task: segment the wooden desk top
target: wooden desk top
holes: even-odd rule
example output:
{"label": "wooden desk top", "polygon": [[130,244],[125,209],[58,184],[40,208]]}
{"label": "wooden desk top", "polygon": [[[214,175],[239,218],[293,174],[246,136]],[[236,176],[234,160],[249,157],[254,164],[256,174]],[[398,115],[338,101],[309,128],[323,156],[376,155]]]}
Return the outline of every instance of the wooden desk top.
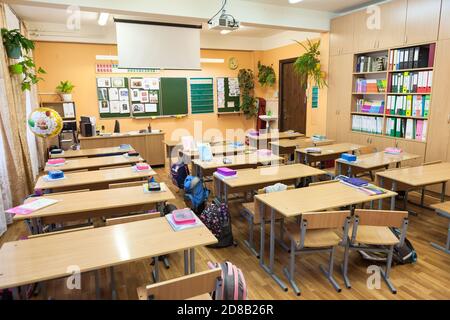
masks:
{"label": "wooden desk top", "polygon": [[128,149],[122,149],[119,146],[115,147],[95,148],[91,149],[69,150],[65,150],[63,154],[49,154],[50,158],[67,158],[86,157],[90,157],[102,155],[113,154],[121,154],[126,153],[131,150],[132,150],[132,148]]}
{"label": "wooden desk top", "polygon": [[317,148],[318,148],[322,151],[319,155],[319,153],[308,153],[306,152],[306,148],[296,149],[296,152],[304,154],[306,154],[309,156],[317,156],[332,155],[344,153],[356,150],[364,146],[356,144],[350,143],[337,143],[339,144],[334,144],[322,146],[318,146]]}
{"label": "wooden desk top", "polygon": [[150,170],[141,172],[137,172],[131,167],[93,171],[70,173],[65,173],[65,179],[54,181],[46,181],[43,176],[39,177],[34,189],[59,189],[68,187],[97,184],[106,183],[110,183],[135,179],[156,175],[156,171]]}
{"label": "wooden desk top", "polygon": [[325,174],[326,172],[312,167],[301,164],[294,164],[292,165],[275,166],[246,170],[238,170],[238,174],[236,178],[228,179],[224,179],[222,182],[232,188],[269,183],[301,178]]}
{"label": "wooden desk top", "polygon": [[397,194],[391,191],[386,190],[386,193],[378,196],[370,196],[364,192],[338,182],[310,187],[290,190],[279,192],[257,195],[254,197],[256,202],[260,201],[286,217],[297,216],[303,213],[319,211],[328,209],[362,203],[391,197]]}
{"label": "wooden desk top", "polygon": [[437,210],[439,210],[443,212],[450,213],[450,201],[446,201],[448,202],[443,202],[435,204],[432,204],[431,207]]}
{"label": "wooden desk top", "polygon": [[91,158],[75,159],[67,159],[64,165],[56,166],[52,166],[46,165],[44,171],[47,172],[53,170],[71,171],[76,170],[89,169],[122,165],[138,163],[144,160],[140,157],[127,157],[123,155],[116,155],[118,156],[97,157]]}
{"label": "wooden desk top", "polygon": [[[252,151],[256,151],[258,149],[255,147],[245,146],[239,146],[235,147],[230,145],[217,145],[215,146],[211,146],[211,151],[213,155],[236,154]],[[188,157],[198,157],[198,154],[199,155],[197,150],[191,150],[187,151],[182,151],[183,154]]]}
{"label": "wooden desk top", "polygon": [[295,139],[283,139],[278,141],[270,142],[271,146],[276,146],[284,148],[291,148],[296,147],[302,145],[308,145],[312,147],[313,146],[318,145],[331,144],[335,142],[334,140],[328,139],[319,140],[315,140],[311,138],[297,138]]}
{"label": "wooden desk top", "polygon": [[247,134],[247,137],[250,139],[259,141],[262,140],[268,140],[275,139],[273,140],[280,139],[278,140],[285,139],[292,139],[302,137],[306,136],[305,135],[300,133],[294,132],[279,132],[276,134],[269,133],[263,134],[261,134],[258,136]]}
{"label": "wooden desk top", "polygon": [[109,267],[184,250],[216,243],[218,239],[204,226],[176,232],[175,233],[164,217],[86,230],[6,243],[0,248],[0,289],[15,287],[36,282],[70,276],[69,266],[78,266],[81,272],[85,272]]}
{"label": "wooden desk top", "polygon": [[450,180],[450,163],[444,161],[444,163],[422,166],[392,170],[377,173],[377,176],[383,177],[392,180],[411,186],[423,186],[435,184],[444,182]]}
{"label": "wooden desk top", "polygon": [[13,220],[21,220],[35,218],[40,218],[54,216],[61,216],[89,212],[111,210],[119,208],[149,204],[167,201],[176,199],[173,194],[166,186],[166,191],[162,192],[148,193],[144,193],[142,186],[120,188],[99,190],[87,192],[79,192],[56,195],[51,195],[45,196],[45,198],[59,200],[54,204],[34,212],[28,215],[15,215]]}
{"label": "wooden desk top", "polygon": [[418,155],[403,152],[400,154],[396,155],[383,152],[376,152],[378,153],[369,154],[358,156],[357,161],[353,162],[348,162],[339,158],[335,161],[346,165],[368,170],[371,169],[386,166],[390,164],[397,163],[409,160],[420,158],[420,156]]}
{"label": "wooden desk top", "polygon": [[[201,161],[198,159],[193,160],[193,163],[199,166],[203,169],[215,169],[221,167],[231,167],[249,164],[267,163],[277,161],[282,161],[284,158],[277,156],[273,154],[267,156],[263,155],[258,155],[257,151],[253,153],[222,157],[215,157],[210,161]],[[231,163],[226,164],[222,163],[224,158],[231,160]]]}
{"label": "wooden desk top", "polygon": [[85,137],[81,136],[78,138],[81,140],[92,140],[99,139],[118,138],[135,137],[153,135],[162,135],[166,134],[162,131],[158,132],[149,132],[141,133],[137,132],[119,133],[111,133],[89,137]]}

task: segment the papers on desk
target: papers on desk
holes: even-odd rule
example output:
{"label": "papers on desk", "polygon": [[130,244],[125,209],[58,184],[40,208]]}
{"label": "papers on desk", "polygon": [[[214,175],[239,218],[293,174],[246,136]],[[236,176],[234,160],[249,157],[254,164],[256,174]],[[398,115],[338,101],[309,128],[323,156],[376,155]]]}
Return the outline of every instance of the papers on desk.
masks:
{"label": "papers on desk", "polygon": [[320,148],[309,147],[311,148],[306,148],[305,151],[307,153],[315,154],[319,154],[323,152],[322,151]]}
{"label": "papers on desk", "polygon": [[230,176],[225,176],[221,174],[217,173],[219,172],[214,172],[214,176],[219,179],[223,181],[224,180],[228,180],[237,178],[238,176],[237,174]]}
{"label": "papers on desk", "polygon": [[59,200],[52,199],[46,198],[34,198],[36,199],[32,199],[27,203],[22,205],[6,210],[7,213],[21,215],[27,215],[45,207],[52,205],[58,202]]}
{"label": "papers on desk", "polygon": [[165,216],[169,224],[173,229],[175,232],[198,227],[203,225],[203,224],[199,218],[195,215],[194,216],[195,221],[194,223],[184,224],[178,224],[174,221],[173,214],[168,214]]}
{"label": "papers on desk", "polygon": [[346,185],[359,190],[371,196],[384,194],[387,192],[382,189],[372,184],[367,183],[367,184],[360,186],[341,180],[339,180],[340,182]]}

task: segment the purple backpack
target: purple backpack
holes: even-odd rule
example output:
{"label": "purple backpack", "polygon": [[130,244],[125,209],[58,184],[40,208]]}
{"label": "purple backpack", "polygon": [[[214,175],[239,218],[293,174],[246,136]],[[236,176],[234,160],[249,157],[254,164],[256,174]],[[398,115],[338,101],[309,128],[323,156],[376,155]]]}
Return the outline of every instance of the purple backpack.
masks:
{"label": "purple backpack", "polygon": [[176,187],[177,186],[180,189],[184,189],[184,182],[186,178],[189,174],[189,170],[188,165],[182,162],[178,162],[178,163],[173,164],[171,168],[171,177],[172,181]]}
{"label": "purple backpack", "polygon": [[214,235],[218,239],[218,243],[207,246],[213,248],[221,248],[228,247],[235,244],[234,243],[232,231],[231,218],[228,207],[225,203],[216,203],[214,202],[209,205],[203,211],[199,217],[205,225]]}
{"label": "purple backpack", "polygon": [[227,261],[219,264],[217,263],[208,262],[208,266],[212,269],[220,267],[222,270],[220,285],[217,286],[214,297],[215,300],[247,300],[247,288],[245,280],[242,271],[230,262]]}

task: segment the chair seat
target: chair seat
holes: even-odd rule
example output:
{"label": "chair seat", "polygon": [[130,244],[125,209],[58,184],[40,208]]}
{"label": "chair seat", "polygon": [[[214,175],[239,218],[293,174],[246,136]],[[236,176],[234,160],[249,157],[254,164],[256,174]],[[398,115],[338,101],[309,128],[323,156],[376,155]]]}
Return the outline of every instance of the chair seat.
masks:
{"label": "chair seat", "polygon": [[[371,245],[395,245],[399,243],[399,240],[388,227],[376,226],[358,226],[357,233],[355,241],[362,244]],[[349,236],[352,237],[352,228],[349,228]]]}
{"label": "chair seat", "polygon": [[[306,232],[304,247],[307,248],[320,248],[337,246],[340,243],[341,239],[336,233],[334,229],[311,229]],[[300,245],[300,226],[295,223],[287,223],[285,228],[290,239],[296,242],[297,246]]]}

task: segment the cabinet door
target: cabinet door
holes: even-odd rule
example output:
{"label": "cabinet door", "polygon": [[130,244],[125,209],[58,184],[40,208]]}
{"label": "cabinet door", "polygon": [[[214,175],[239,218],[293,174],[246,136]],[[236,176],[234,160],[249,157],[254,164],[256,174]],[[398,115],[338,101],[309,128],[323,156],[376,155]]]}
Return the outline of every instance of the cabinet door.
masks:
{"label": "cabinet door", "polygon": [[442,0],[442,7],[440,23],[439,39],[450,39],[450,18],[449,20],[450,12],[450,0]]}
{"label": "cabinet door", "polygon": [[407,0],[394,0],[396,1],[389,2],[379,6],[380,8],[380,16],[381,22],[380,27],[380,31],[377,35],[377,48],[382,49],[403,45],[405,42],[405,27],[407,12]]}
{"label": "cabinet door", "polygon": [[341,56],[331,56],[330,58],[328,82],[328,93],[327,114],[327,137],[336,141],[337,119],[338,112],[339,86],[339,80],[340,76],[339,71],[339,65],[342,58]]}
{"label": "cabinet door", "polygon": [[384,137],[374,136],[375,137],[371,137],[370,140],[369,145],[376,148],[378,152],[382,152],[383,151],[387,148],[389,147],[393,147],[395,144],[395,140],[393,139],[388,138]]}
{"label": "cabinet door", "polygon": [[[408,0],[406,27],[406,36],[407,44],[412,44],[437,41],[438,36],[439,24],[441,5],[441,0]],[[448,21],[448,16],[443,19]]]}
{"label": "cabinet door", "polygon": [[331,21],[330,46],[330,55],[337,55],[349,53],[353,53],[353,32],[354,28],[353,23],[354,17],[352,14],[336,18]]}
{"label": "cabinet door", "polygon": [[430,117],[428,125],[426,161],[428,162],[440,160],[446,160],[449,156],[448,147],[450,140],[450,89],[450,60],[447,55],[450,51],[450,40],[444,40],[438,42],[437,46],[435,63],[432,99],[430,109]]}
{"label": "cabinet door", "polygon": [[368,26],[368,19],[370,18],[370,14],[365,10],[361,10],[353,14],[354,16],[354,46],[355,52],[371,51],[376,49],[377,39],[379,30],[373,29]]}
{"label": "cabinet door", "polygon": [[353,78],[352,74],[353,66],[353,54],[346,54],[348,55],[338,56],[340,57],[339,61],[337,77],[339,77],[337,86],[339,95],[338,102],[337,132],[337,141],[342,142],[347,142],[349,138],[351,131],[351,117],[352,85]]}
{"label": "cabinet door", "polygon": [[426,144],[425,143],[403,140],[396,140],[396,146],[401,149],[405,152],[418,155],[421,157],[419,159],[406,161],[401,165],[404,166],[419,166],[424,163],[425,159]]}

